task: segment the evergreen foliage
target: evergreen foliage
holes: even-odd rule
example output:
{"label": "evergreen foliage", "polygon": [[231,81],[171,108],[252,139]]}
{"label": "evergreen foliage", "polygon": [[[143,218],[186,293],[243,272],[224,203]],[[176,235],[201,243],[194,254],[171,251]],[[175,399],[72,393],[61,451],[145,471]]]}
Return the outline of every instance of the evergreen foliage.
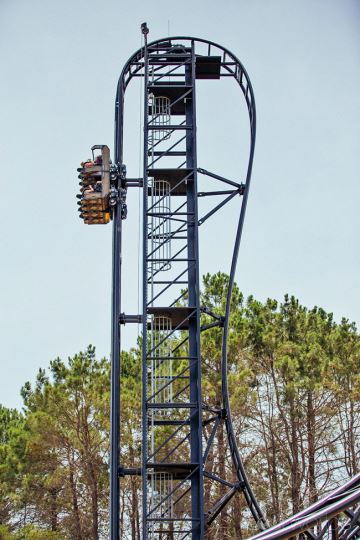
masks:
{"label": "evergreen foliage", "polygon": [[[338,324],[321,308],[306,309],[293,297],[285,296],[283,303],[269,299],[263,303],[250,296],[246,301],[235,285],[232,301],[228,356],[228,376],[232,415],[240,450],[254,490],[270,522],[275,522],[315,501],[326,492],[360,470],[360,455],[360,337],[354,324],[345,319]],[[0,406],[0,540],[65,539],[78,540],[107,538],[110,369],[108,359],[97,359],[94,347],[90,346],[65,362],[59,358],[50,362],[49,370],[39,369],[35,384],[25,383],[21,392],[24,403],[22,412]],[[122,464],[128,467],[138,467],[141,459],[141,362],[139,341],[138,347],[122,353],[121,389],[122,393],[121,432]],[[221,329],[215,326],[202,334],[203,394],[209,407],[221,407]],[[228,508],[215,522],[210,537],[218,540],[243,538],[255,530],[240,496],[234,498]],[[135,477],[122,478],[121,539],[140,539],[140,479]],[[224,313],[228,276],[219,273],[204,276],[201,303],[220,316]],[[221,425],[208,458],[206,470],[233,481],[235,475],[227,452],[226,431]],[[205,490],[205,505],[223,495],[224,487],[220,485]],[[212,322],[208,315],[203,315],[203,323]],[[211,434],[209,426],[205,439]]]}

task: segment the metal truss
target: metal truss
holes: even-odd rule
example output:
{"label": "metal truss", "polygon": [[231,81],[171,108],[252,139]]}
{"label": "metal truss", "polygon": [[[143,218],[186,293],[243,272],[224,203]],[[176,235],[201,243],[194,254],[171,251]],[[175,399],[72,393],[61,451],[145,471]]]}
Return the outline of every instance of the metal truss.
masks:
{"label": "metal truss", "polygon": [[276,540],[292,538],[319,540],[352,540],[360,538],[360,474],[358,474],[343,485],[339,487],[325,497],[304,510],[261,533],[252,537],[250,540]]}
{"label": "metal truss", "polygon": [[[253,517],[261,530],[266,527],[266,521],[251,489],[237,448],[227,392],[227,346],[230,305],[236,265],[249,188],[255,141],[256,117],[254,96],[249,78],[243,66],[233,54],[217,44],[196,38],[174,37],[147,44],[132,57],[126,65],[119,80],[116,102],[116,163],[122,164],[124,95],[129,82],[136,77],[144,78],[144,163],[143,178],[136,184],[143,188],[143,312],[137,316],[122,316],[126,321],[142,319],[142,370],[143,390],[142,401],[143,429],[142,450],[143,460],[141,470],[121,469],[122,474],[141,474],[143,498],[143,539],[167,538],[175,540],[203,538],[212,523],[236,493],[242,492]],[[196,79],[220,79],[225,77],[234,78],[245,97],[250,123],[250,152],[246,177],[243,182],[234,181],[198,167],[196,148]],[[200,306],[199,257],[198,228],[236,196],[240,201],[239,216],[225,313],[220,316],[210,313]],[[118,481],[119,461],[119,365],[117,361],[120,353],[120,250],[121,216],[114,210],[114,268],[112,375],[112,445],[111,478],[112,538],[117,538],[119,487]],[[223,405],[216,410],[205,406],[201,390],[201,362],[200,333],[215,326],[221,327],[223,334],[222,357],[222,377]],[[206,464],[218,429],[222,423],[227,429],[229,451],[238,480],[231,482],[206,470]],[[208,508],[204,508],[204,482],[222,486],[222,495]],[[215,196],[222,199],[203,215],[199,215],[198,198]],[[207,191],[198,191],[198,174],[211,178],[215,187]],[[210,426],[210,436],[204,445],[204,428]],[[201,326],[200,319],[205,312],[210,322]]]}
{"label": "metal truss", "polygon": [[[142,540],[182,540],[188,538],[198,540],[211,536],[211,526],[236,494],[241,493],[259,530],[265,531],[268,525],[249,483],[237,445],[231,414],[227,379],[228,331],[233,286],[250,184],[256,135],[256,113],[254,96],[250,80],[241,62],[228,49],[209,41],[191,37],[170,37],[147,44],[147,26],[143,30],[146,44],[132,56],[126,64],[118,81],[115,118],[115,165],[122,174],[117,176],[111,188],[122,195],[112,209],[113,229],[113,291],[112,302],[110,507],[112,540],[119,540],[119,479],[125,475],[142,475]],[[196,140],[196,80],[201,79],[217,79],[230,78],[237,83],[247,106],[250,129],[250,148],[245,179],[235,181],[198,167]],[[239,216],[236,230],[225,309],[220,316],[200,305],[199,254],[199,228],[230,201],[236,198],[239,202]],[[125,322],[142,322],[142,467],[130,470],[120,459],[120,327]],[[143,305],[141,314],[129,315],[121,312],[121,238],[126,190],[131,187],[143,188]],[[136,77],[144,79],[144,105],[143,178],[126,180],[123,162],[123,131],[124,97],[129,83]],[[222,403],[213,408],[206,404],[202,391],[201,333],[218,326],[222,331],[221,370]],[[207,466],[217,434],[224,427],[226,431],[228,449],[236,479],[231,481],[208,470]],[[344,495],[346,502],[347,522],[341,525],[341,535],[332,538],[357,538],[343,531],[359,531],[359,510],[350,508],[354,501]],[[212,209],[200,216],[198,204],[200,197],[223,197]],[[314,506],[302,519],[309,519],[307,538],[327,538],[312,531],[317,510]],[[198,175],[209,177],[216,187],[207,191],[199,191]],[[281,526],[267,530],[254,538],[289,538],[279,535]],[[222,494],[205,505],[204,490]],[[339,530],[332,515],[326,530]],[[294,526],[292,521],[284,523],[283,528]]]}

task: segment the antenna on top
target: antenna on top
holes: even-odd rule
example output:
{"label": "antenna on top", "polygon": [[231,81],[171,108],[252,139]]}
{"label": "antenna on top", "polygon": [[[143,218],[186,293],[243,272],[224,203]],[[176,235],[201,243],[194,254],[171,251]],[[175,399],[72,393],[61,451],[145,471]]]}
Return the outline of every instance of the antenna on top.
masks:
{"label": "antenna on top", "polygon": [[147,23],[145,22],[141,24],[141,29],[142,33],[144,36],[145,40],[147,39],[147,35],[149,32],[149,28],[147,27]]}

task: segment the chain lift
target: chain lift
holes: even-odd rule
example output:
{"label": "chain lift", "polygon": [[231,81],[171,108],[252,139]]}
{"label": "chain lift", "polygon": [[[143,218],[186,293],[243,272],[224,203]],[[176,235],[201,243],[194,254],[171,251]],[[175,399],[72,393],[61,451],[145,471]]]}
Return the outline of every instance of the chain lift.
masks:
{"label": "chain lift", "polygon": [[[78,168],[80,181],[79,212],[85,224],[105,224],[113,220],[112,348],[111,366],[110,539],[119,539],[120,495],[121,477],[138,474],[142,479],[142,540],[200,540],[211,537],[211,526],[235,495],[241,493],[258,530],[266,531],[268,524],[251,488],[237,445],[231,414],[227,379],[228,329],[233,285],[250,183],[255,144],[256,122],[255,100],[250,80],[243,65],[230,51],[210,41],[191,37],[170,37],[147,44],[148,26],[143,22],[144,46],[133,55],[125,65],[118,83],[115,114],[115,160],[111,163],[109,148],[105,145],[92,146],[93,157]],[[234,181],[199,167],[197,161],[196,107],[196,80],[218,80],[230,77],[236,82],[245,100],[250,126],[250,149],[244,182]],[[235,238],[225,310],[221,316],[200,305],[199,250],[199,227],[236,196],[239,201],[239,215]],[[140,468],[128,468],[120,459],[120,346],[121,326],[127,323],[142,324],[142,436],[142,464]],[[142,313],[131,315],[121,312],[121,247],[122,223],[127,215],[126,199],[127,189],[133,187],[142,189],[142,292]],[[130,81],[137,77],[144,79],[144,98],[143,178],[127,178],[123,157],[124,95]],[[221,370],[222,403],[212,406],[202,393],[202,370],[201,333],[214,326],[222,329]],[[208,464],[218,430],[225,428],[229,455],[235,477],[226,478],[209,471]],[[223,198],[212,209],[200,215],[198,201],[200,197]],[[208,191],[198,191],[198,175],[206,177],[217,187]],[[292,527],[290,536],[280,536],[280,525],[271,538],[286,538],[295,535]],[[351,518],[360,531],[358,516],[355,511]],[[261,532],[257,538],[270,538],[266,532]],[[312,532],[303,537],[315,538]]]}

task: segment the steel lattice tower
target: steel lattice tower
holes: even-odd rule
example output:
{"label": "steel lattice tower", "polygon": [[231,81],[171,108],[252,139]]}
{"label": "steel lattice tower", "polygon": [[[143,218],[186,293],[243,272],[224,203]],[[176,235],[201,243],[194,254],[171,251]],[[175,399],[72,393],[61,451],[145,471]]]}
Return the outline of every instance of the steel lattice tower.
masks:
{"label": "steel lattice tower", "polygon": [[[115,128],[115,164],[111,163],[107,145],[93,146],[93,159],[83,163],[79,171],[81,180],[80,215],[87,224],[103,224],[113,219],[113,284],[112,305],[110,506],[112,539],[119,539],[119,479],[126,475],[142,475],[142,540],[161,538],[180,540],[190,537],[194,540],[202,539],[211,524],[236,493],[241,491],[260,530],[267,525],[249,485],[236,445],[227,393],[227,335],[232,289],[250,181],[255,140],[255,103],[250,81],[243,66],[232,53],[215,43],[195,38],[177,37],[160,40],[147,44],[148,28],[143,24],[144,46],[128,60],[119,79],[116,101]],[[196,106],[196,80],[219,80],[224,77],[231,77],[237,82],[245,98],[250,124],[250,152],[245,182],[233,181],[198,167],[197,157]],[[219,315],[200,305],[199,260],[199,227],[235,196],[240,199],[239,214],[225,313]],[[120,324],[142,323],[142,466],[138,469],[127,468],[120,457]],[[143,299],[142,314],[129,315],[121,312],[121,246],[122,222],[126,217],[126,194],[129,187],[141,188],[143,195],[142,220],[143,272],[142,287]],[[143,115],[144,119],[143,178],[127,178],[123,157],[124,96],[129,82],[136,77],[142,77],[144,84]],[[202,394],[201,332],[214,327],[221,327],[223,336],[221,369],[223,402],[214,407],[205,404]],[[206,470],[206,463],[220,425],[225,425],[228,437],[229,450],[237,478],[233,483]],[[211,492],[211,484],[222,484],[222,495],[206,509],[204,503],[204,483]],[[219,202],[203,215],[199,216],[198,201],[200,197],[209,197]],[[209,191],[198,191],[198,174],[211,179],[213,186]],[[204,427],[211,433],[204,445]],[[95,157],[95,150],[100,150],[102,155]]]}
{"label": "steel lattice tower", "polygon": [[[111,164],[108,146],[93,146],[93,151],[100,150],[102,155],[82,164],[79,170],[81,182],[80,215],[88,225],[113,221],[112,342],[111,369],[110,538],[119,539],[119,509],[121,476],[136,475],[142,476],[142,540],[163,540],[204,539],[213,522],[237,492],[242,494],[258,529],[265,530],[267,524],[250,486],[238,450],[231,417],[227,381],[228,330],[233,285],[250,183],[255,144],[256,124],[255,100],[250,80],[243,65],[230,51],[210,41],[188,37],[170,37],[147,44],[148,28],[143,23],[144,46],[131,57],[123,69],[117,88],[115,119],[115,161]],[[219,80],[226,77],[234,80],[240,89],[247,108],[250,128],[250,147],[246,175],[242,182],[232,180],[198,167],[197,157],[196,106],[196,80]],[[236,196],[239,201],[239,217],[235,237],[225,309],[221,316],[200,304],[199,259],[199,227]],[[137,469],[127,467],[121,460],[120,427],[120,328],[124,323],[142,323],[142,451],[142,466]],[[121,248],[122,222],[126,217],[126,192],[131,187],[142,189],[142,283],[143,297],[142,314],[129,315],[121,312]],[[143,178],[127,178],[123,157],[124,96],[129,83],[138,76],[144,80],[143,116],[144,120],[143,157]],[[202,391],[201,333],[218,326],[222,331],[221,366],[222,404],[212,407],[206,404]],[[354,538],[360,529],[359,510],[347,514],[353,536],[338,536],[340,528],[330,520],[347,506],[340,502],[331,516],[327,510],[333,499],[327,497],[321,505],[283,523],[290,536],[282,535],[282,524],[275,526],[272,538],[287,538],[310,527],[311,519],[315,522],[319,507],[325,517],[324,531],[332,529],[336,538]],[[236,477],[235,482],[218,476],[207,469],[207,462],[220,426],[226,429],[229,454]],[[360,476],[351,483],[351,497],[347,485],[340,494],[353,502],[360,499]],[[219,201],[205,214],[199,215],[198,200],[204,196]],[[213,491],[213,485],[222,485],[222,495],[206,506],[203,493]],[[214,187],[207,191],[199,191],[198,175],[211,179]],[[260,533],[259,538],[270,538],[267,533]],[[316,538],[310,531],[305,537]],[[204,438],[205,427],[209,436]]]}
{"label": "steel lattice tower", "polygon": [[[265,520],[248,483],[237,448],[231,422],[226,383],[227,329],[232,288],[251,172],[255,137],[255,104],[250,81],[243,66],[230,52],[213,43],[193,38],[167,38],[147,45],[144,26],[145,46],[129,60],[120,78],[117,97],[116,136],[116,163],[122,163],[124,93],[128,83],[135,76],[144,77],[144,127],[143,178],[138,181],[143,190],[143,312],[137,315],[122,315],[122,323],[142,321],[142,414],[143,418],[142,463],[141,471],[121,468],[121,474],[141,474],[143,499],[143,540],[164,537],[179,540],[183,538],[202,539],[209,526],[237,491],[242,491],[257,523],[264,529]],[[247,175],[244,183],[233,181],[199,168],[197,163],[196,138],[196,79],[218,79],[232,76],[241,88],[249,111],[251,147]],[[200,320],[205,309],[200,306],[199,261],[199,226],[235,196],[241,197],[240,218],[236,237],[226,312],[221,316],[205,311],[212,321],[203,327]],[[202,331],[215,326],[223,327],[223,406],[215,410],[204,406],[201,390],[201,361],[200,336]],[[226,425],[231,455],[239,478],[234,484],[206,472],[206,461],[218,428],[222,421]],[[112,392],[112,483],[113,531],[117,531],[118,515],[118,485],[116,471],[120,469],[117,431],[119,415],[119,366],[113,361]],[[114,292],[113,315],[113,359],[119,356],[120,284],[119,261],[120,257],[121,211],[119,205],[114,210]],[[227,492],[210,508],[204,508],[204,477],[213,482],[223,483]],[[205,215],[199,216],[197,198],[212,195],[222,196],[221,202]],[[205,175],[228,189],[198,192],[198,174]],[[213,425],[207,445],[203,448],[203,427]]]}

